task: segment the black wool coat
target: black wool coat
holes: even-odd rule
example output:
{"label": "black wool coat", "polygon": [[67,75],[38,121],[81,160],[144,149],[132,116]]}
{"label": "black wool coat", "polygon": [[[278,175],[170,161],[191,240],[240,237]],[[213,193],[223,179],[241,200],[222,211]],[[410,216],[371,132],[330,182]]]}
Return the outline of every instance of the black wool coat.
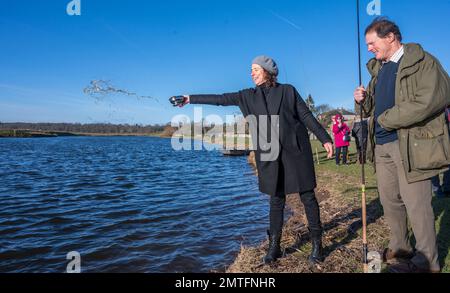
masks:
{"label": "black wool coat", "polygon": [[[238,92],[219,95],[190,95],[190,104],[205,104],[225,106],[239,106],[244,116],[253,115],[259,119],[260,115],[280,115],[276,123],[279,129],[279,152],[277,158],[272,161],[261,160],[261,155],[265,153],[266,145],[262,145],[262,141],[258,141],[255,152],[260,192],[272,195],[280,194],[280,185],[284,194],[300,193],[316,189],[316,178],[315,174],[313,156],[307,128],[324,144],[332,141],[328,133],[315,118],[295,88],[288,84],[278,84],[274,87],[264,89],[260,87],[245,89]],[[257,141],[252,134],[252,142]],[[270,144],[270,135],[267,140]]]}

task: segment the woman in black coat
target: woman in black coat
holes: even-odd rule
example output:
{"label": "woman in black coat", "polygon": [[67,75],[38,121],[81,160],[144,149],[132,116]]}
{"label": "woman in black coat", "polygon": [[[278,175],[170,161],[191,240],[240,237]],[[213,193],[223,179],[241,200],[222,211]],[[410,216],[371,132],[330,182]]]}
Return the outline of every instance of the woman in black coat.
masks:
{"label": "woman in black coat", "polygon": [[[181,106],[188,104],[205,104],[225,106],[239,106],[244,116],[253,115],[258,122],[266,121],[260,117],[266,117],[272,131],[265,133],[257,132],[256,127],[252,127],[252,141],[254,142],[260,191],[271,196],[270,205],[269,249],[264,259],[264,263],[271,263],[282,255],[280,244],[283,222],[283,214],[287,194],[299,193],[301,200],[304,205],[307,218],[313,246],[309,261],[315,263],[323,260],[322,251],[322,228],[318,203],[315,196],[316,179],[312,152],[307,128],[314,133],[324,146],[330,159],[333,154],[332,140],[328,134],[314,117],[297,91],[292,85],[277,83],[278,67],[272,59],[265,56],[259,56],[253,60],[251,76],[257,87],[220,95],[185,95]],[[272,145],[275,141],[276,152],[275,156],[269,156],[268,144]],[[261,141],[255,139],[256,133],[260,134],[257,138],[266,137]]]}

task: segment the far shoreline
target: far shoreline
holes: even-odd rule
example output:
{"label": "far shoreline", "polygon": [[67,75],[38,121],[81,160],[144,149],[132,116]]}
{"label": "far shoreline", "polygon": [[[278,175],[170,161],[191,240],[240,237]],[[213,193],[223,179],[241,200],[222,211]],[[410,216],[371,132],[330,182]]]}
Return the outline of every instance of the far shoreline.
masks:
{"label": "far shoreline", "polygon": [[0,138],[41,138],[64,137],[78,136],[99,137],[150,137],[171,138],[162,132],[154,133],[95,133],[73,132],[45,131],[42,131],[23,129],[17,129],[13,130],[0,130]]}

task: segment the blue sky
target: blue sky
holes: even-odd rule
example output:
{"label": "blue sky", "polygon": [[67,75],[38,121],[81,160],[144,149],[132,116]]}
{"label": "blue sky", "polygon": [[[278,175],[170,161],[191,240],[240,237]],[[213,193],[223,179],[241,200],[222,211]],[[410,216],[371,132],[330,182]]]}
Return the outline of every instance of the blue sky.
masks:
{"label": "blue sky", "polygon": [[[263,0],[193,1],[143,1],[81,0],[81,16],[68,16],[65,7],[71,0],[26,1],[22,0],[0,0],[0,122],[71,122],[92,123],[96,122],[153,124],[169,122],[174,115],[183,114],[193,117],[193,106],[175,110],[166,101],[171,95],[182,94],[231,92],[253,86],[250,76],[250,64],[253,57],[262,54],[272,56],[278,63],[280,70],[279,82],[293,84],[304,97],[311,93],[317,104],[329,104],[335,107],[353,107],[352,92],[357,84],[356,9],[354,0],[325,0],[269,1]],[[450,71],[450,0],[381,0],[382,13],[398,23],[404,36],[404,42],[420,42],[427,51],[438,57],[446,70]],[[158,98],[160,102],[123,96],[112,96],[99,101],[85,95],[82,90],[93,79],[109,80],[115,87]],[[205,116],[211,114],[223,115],[237,113],[239,108],[206,106],[203,110]],[[361,33],[373,18],[366,13],[366,6],[371,0],[361,0]],[[362,42],[362,61],[364,65],[371,56]],[[369,80],[364,67],[364,84]]]}

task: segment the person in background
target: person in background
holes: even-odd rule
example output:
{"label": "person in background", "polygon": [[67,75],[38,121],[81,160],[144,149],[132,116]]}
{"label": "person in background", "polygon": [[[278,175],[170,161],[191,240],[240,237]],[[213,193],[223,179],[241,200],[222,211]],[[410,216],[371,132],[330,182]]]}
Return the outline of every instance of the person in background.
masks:
{"label": "person in background", "polygon": [[342,153],[342,161],[344,165],[347,165],[347,160],[348,148],[350,144],[350,129],[344,121],[343,117],[340,113],[335,116],[335,122],[333,125],[333,131],[334,139],[336,150],[336,154],[335,158],[337,167],[340,165],[340,156]]}
{"label": "person in background", "polygon": [[351,132],[353,137],[355,138],[358,156],[358,160],[360,164],[365,163],[366,161],[367,135],[368,137],[368,125],[367,120],[363,119],[363,120],[357,115],[356,114],[354,121]]}

